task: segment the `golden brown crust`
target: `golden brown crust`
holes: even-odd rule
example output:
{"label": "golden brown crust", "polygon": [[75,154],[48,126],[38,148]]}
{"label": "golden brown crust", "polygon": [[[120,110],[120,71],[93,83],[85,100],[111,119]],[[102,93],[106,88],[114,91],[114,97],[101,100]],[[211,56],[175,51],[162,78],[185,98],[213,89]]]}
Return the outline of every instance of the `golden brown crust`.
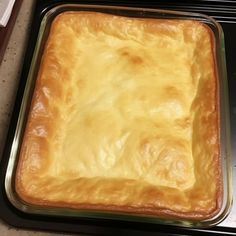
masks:
{"label": "golden brown crust", "polygon": [[198,220],[208,218],[216,214],[221,206],[222,187],[220,165],[218,88],[215,62],[214,39],[211,30],[201,23],[188,20],[161,20],[128,18],[92,12],[68,12],[57,16],[52,25],[48,40],[44,51],[20,154],[16,177],[16,191],[22,199],[30,204],[86,209],[161,216],[166,218],[173,217]]}

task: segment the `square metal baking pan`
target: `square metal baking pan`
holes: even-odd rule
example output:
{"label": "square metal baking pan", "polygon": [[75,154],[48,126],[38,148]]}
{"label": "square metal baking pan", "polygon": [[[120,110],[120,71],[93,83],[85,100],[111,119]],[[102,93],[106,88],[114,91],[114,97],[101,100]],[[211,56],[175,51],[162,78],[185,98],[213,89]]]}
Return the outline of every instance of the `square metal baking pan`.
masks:
{"label": "square metal baking pan", "polygon": [[[45,215],[53,215],[67,217],[103,218],[108,219],[118,219],[130,221],[150,222],[183,226],[188,227],[207,227],[215,225],[223,220],[229,213],[232,201],[231,178],[230,149],[229,119],[227,85],[226,71],[225,67],[224,40],[222,29],[212,18],[204,15],[193,13],[174,12],[170,11],[120,7],[111,7],[87,5],[75,5],[62,5],[54,8],[47,12],[42,21],[34,54],[25,90],[13,143],[12,146],[6,175],[5,186],[8,198],[15,207],[20,210],[27,213]],[[41,207],[28,204],[19,198],[15,190],[15,175],[18,157],[31,100],[43,50],[49,33],[51,24],[57,15],[67,11],[87,11],[107,13],[115,15],[133,17],[163,19],[189,19],[201,22],[207,25],[211,29],[214,34],[215,40],[215,50],[220,93],[220,121],[221,155],[223,179],[224,190],[223,195],[223,204],[221,210],[216,216],[209,220],[202,221],[180,220],[169,220],[147,216],[147,217],[123,214],[100,212],[72,210],[73,209],[50,207]]]}

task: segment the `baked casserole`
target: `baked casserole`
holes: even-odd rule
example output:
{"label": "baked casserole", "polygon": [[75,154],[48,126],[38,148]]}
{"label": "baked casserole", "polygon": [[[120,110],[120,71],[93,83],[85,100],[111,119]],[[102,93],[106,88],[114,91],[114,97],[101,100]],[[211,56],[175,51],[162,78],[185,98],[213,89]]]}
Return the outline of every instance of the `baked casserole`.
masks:
{"label": "baked casserole", "polygon": [[215,44],[213,34],[206,24],[191,20],[159,19],[148,19],[119,16],[104,13],[71,11],[62,13],[53,21],[41,61],[19,156],[16,178],[16,190],[20,198],[28,204],[118,213],[199,220],[207,219],[217,214],[222,204],[222,185],[219,138],[219,100],[215,56]]}

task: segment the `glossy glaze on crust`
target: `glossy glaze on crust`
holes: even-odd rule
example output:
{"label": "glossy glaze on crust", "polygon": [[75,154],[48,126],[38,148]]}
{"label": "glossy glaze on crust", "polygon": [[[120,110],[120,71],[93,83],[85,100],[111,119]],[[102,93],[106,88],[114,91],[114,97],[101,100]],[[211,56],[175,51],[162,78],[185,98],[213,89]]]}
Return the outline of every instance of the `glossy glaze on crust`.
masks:
{"label": "glossy glaze on crust", "polygon": [[162,20],[129,18],[89,12],[68,12],[57,16],[52,25],[41,63],[20,154],[16,178],[16,190],[20,197],[30,204],[87,209],[95,209],[137,213],[167,217],[172,216],[191,219],[205,219],[217,213],[221,204],[222,185],[221,181],[218,118],[218,100],[217,83],[214,58],[214,41],[210,29],[198,22],[187,20]]}

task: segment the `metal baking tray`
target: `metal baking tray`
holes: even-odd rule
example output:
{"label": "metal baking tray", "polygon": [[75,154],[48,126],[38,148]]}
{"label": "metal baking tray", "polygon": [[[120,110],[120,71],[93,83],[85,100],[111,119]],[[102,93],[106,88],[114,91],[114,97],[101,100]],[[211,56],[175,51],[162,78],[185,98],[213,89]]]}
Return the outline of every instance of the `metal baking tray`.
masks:
{"label": "metal baking tray", "polygon": [[[8,198],[13,205],[19,210],[30,214],[63,216],[64,217],[75,217],[113,219],[124,220],[136,222],[146,222],[176,225],[187,227],[209,227],[217,224],[223,220],[228,214],[232,203],[231,174],[230,149],[229,116],[228,105],[227,82],[224,49],[224,39],[223,32],[219,24],[215,22],[212,18],[201,14],[193,13],[176,12],[163,10],[158,10],[138,8],[114,7],[105,6],[83,5],[76,4],[72,5],[67,4],[53,8],[47,12],[42,21],[36,46],[32,62],[28,76],[15,132],[8,165],[5,182],[5,187]],[[207,25],[212,31],[215,38],[215,49],[218,78],[218,82],[220,90],[220,104],[221,150],[221,157],[224,189],[223,198],[223,204],[221,210],[216,216],[209,220],[201,221],[179,220],[165,220],[158,218],[127,215],[99,212],[90,212],[59,208],[34,206],[26,203],[19,198],[15,190],[15,173],[21,144],[30,104],[39,67],[41,58],[47,37],[49,33],[51,23],[57,15],[66,11],[87,11],[100,12],[118,15],[133,17],[171,19],[189,19],[201,22]]]}

